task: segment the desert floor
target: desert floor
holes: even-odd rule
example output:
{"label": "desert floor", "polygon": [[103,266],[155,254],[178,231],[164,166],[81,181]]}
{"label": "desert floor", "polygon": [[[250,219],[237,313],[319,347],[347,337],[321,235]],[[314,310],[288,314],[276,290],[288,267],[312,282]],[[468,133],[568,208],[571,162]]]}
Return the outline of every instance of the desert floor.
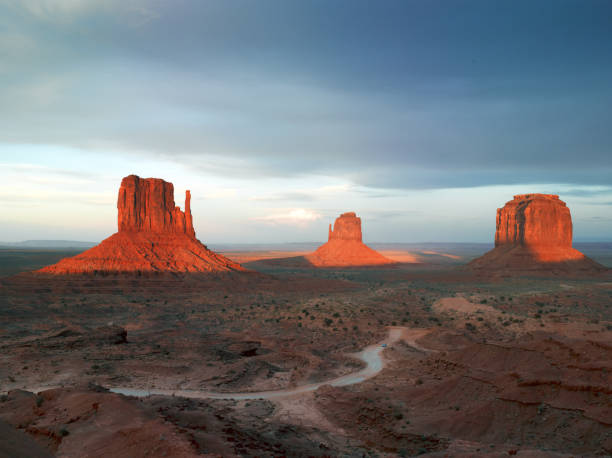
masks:
{"label": "desert floor", "polygon": [[[612,453],[612,274],[589,277],[477,277],[460,266],[483,251],[481,246],[374,246],[401,263],[383,268],[315,269],[301,257],[309,248],[223,249],[223,253],[250,268],[251,273],[219,276],[177,275],[54,277],[24,273],[70,253],[50,250],[0,250],[0,370],[0,455],[13,456],[325,456],[604,456]],[[329,382],[367,368],[357,353],[375,344],[385,367],[358,383],[338,387]],[[227,399],[176,395],[126,396],[108,391],[115,387],[162,392],[234,394],[285,390],[283,395]],[[610,247],[597,245],[588,254],[610,267]]]}

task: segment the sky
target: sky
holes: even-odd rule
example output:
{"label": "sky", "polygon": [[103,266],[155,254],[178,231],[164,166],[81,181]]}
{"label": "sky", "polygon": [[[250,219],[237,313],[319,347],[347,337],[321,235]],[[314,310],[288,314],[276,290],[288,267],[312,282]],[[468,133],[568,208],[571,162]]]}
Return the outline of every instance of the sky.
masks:
{"label": "sky", "polygon": [[101,240],[116,231],[116,196],[122,176],[158,177],[174,183],[176,205],[184,206],[184,190],[192,190],[192,210],[197,237],[205,243],[260,243],[325,241],[328,224],[346,210],[361,215],[365,242],[493,242],[496,210],[516,194],[539,192],[559,194],[572,210],[575,241],[612,241],[612,2],[608,0],[384,0],[0,0],[0,241],[38,239]]}

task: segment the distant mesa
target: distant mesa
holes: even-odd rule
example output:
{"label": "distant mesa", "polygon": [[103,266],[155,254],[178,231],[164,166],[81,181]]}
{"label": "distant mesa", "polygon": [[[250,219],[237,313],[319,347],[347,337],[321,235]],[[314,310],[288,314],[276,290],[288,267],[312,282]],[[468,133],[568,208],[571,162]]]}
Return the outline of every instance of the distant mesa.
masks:
{"label": "distant mesa", "polygon": [[58,263],[39,270],[40,273],[64,274],[138,272],[224,272],[245,270],[242,266],[210,250],[195,237],[190,206],[190,191],[186,191],[185,212],[175,205],[173,184],[157,178],[142,179],[134,174],[123,178],[118,196],[118,232],[103,241],[98,245],[76,256],[63,259]]}
{"label": "distant mesa", "polygon": [[467,268],[483,271],[542,271],[593,272],[606,270],[606,268],[587,257],[572,247],[572,223],[570,211],[564,202],[559,199],[558,195],[544,194],[524,194],[514,196],[513,200],[506,203],[504,207],[497,210],[495,248],[482,256],[470,262]]}
{"label": "distant mesa", "polygon": [[328,242],[319,247],[316,251],[306,256],[306,259],[312,264],[319,267],[350,266],[359,266],[391,264],[396,262],[387,258],[369,247],[362,242],[361,219],[353,212],[349,212],[341,215],[336,219],[332,229],[331,223],[329,229]]}

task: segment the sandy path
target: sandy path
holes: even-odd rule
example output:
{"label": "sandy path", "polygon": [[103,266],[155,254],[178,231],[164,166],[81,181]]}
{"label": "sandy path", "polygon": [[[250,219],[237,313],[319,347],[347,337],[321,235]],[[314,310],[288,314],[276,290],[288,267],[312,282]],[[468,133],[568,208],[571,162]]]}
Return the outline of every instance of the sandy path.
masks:
{"label": "sandy path", "polygon": [[417,350],[425,353],[429,353],[436,352],[436,350],[426,348],[418,344],[416,341],[421,338],[430,333],[432,329],[419,329],[403,328],[399,328],[401,331],[401,339],[407,344]]}
{"label": "sandy path", "polygon": [[323,385],[329,385],[338,387],[356,384],[375,376],[385,367],[386,363],[382,353],[386,346],[403,339],[410,345],[422,351],[429,351],[415,343],[415,340],[430,332],[422,329],[415,330],[402,327],[390,327],[387,338],[381,342],[367,347],[360,352],[353,355],[366,363],[366,367],[360,371],[325,381],[303,385],[292,388],[280,390],[253,392],[217,392],[190,390],[138,389],[123,387],[109,387],[111,392],[132,396],[145,397],[152,395],[162,395],[201,399],[232,399],[236,400],[259,399],[270,399],[283,398],[301,394],[313,392]]}

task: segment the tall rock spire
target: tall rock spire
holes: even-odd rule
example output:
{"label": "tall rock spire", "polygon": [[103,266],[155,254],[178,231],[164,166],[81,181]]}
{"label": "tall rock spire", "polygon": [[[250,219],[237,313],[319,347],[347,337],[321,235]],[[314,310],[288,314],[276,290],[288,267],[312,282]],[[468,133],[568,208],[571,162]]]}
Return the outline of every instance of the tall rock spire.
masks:
{"label": "tall rock spire", "polygon": [[190,236],[195,238],[195,232],[193,226],[193,221],[192,217],[190,204],[191,196],[190,190],[186,190],[185,205],[185,232]]}

